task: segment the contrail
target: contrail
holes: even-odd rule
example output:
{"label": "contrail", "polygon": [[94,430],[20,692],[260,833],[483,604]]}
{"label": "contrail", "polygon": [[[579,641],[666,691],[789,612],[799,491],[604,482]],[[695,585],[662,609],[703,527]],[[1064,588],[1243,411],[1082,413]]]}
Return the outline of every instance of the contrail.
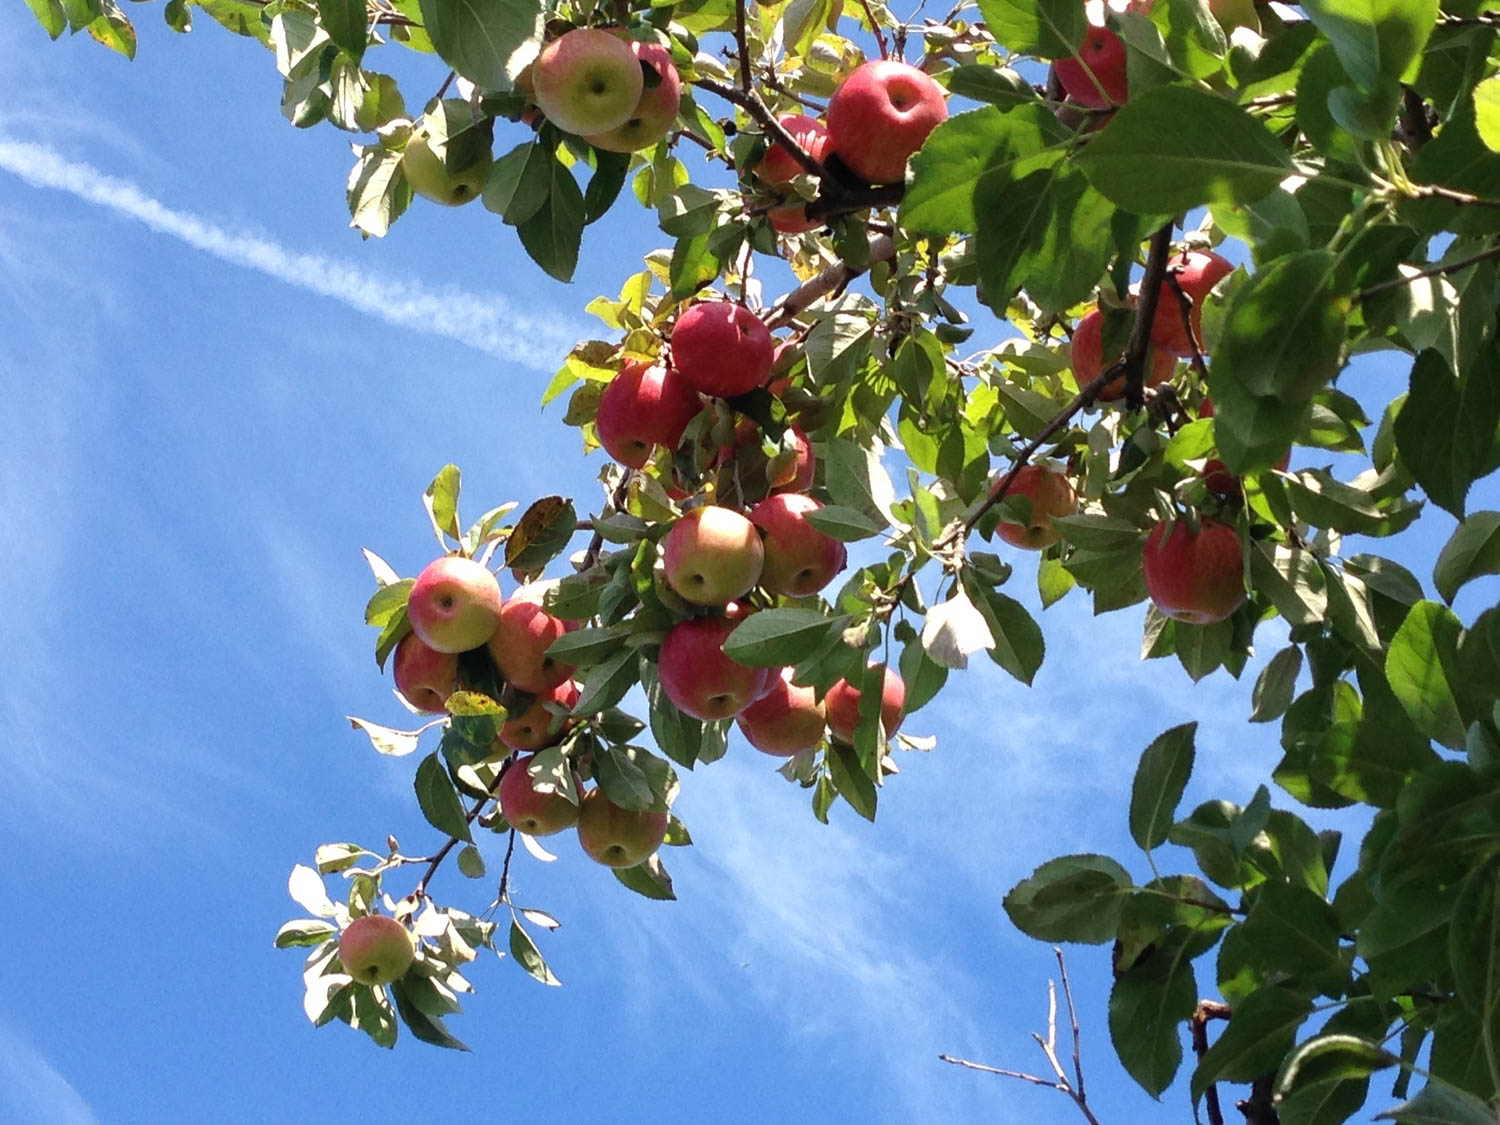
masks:
{"label": "contrail", "polygon": [[450,338],[497,358],[548,373],[555,371],[584,331],[562,317],[519,312],[509,300],[500,294],[475,294],[450,285],[436,288],[415,281],[378,277],[351,264],[319,255],[298,253],[258,236],[233,232],[195,215],[168,207],[128,181],[112,177],[87,164],[71,161],[46,146],[0,138],[0,166],[36,187],[58,189],[129,218],[231,264],[257,271],[284,283],[339,302],[393,326]]}

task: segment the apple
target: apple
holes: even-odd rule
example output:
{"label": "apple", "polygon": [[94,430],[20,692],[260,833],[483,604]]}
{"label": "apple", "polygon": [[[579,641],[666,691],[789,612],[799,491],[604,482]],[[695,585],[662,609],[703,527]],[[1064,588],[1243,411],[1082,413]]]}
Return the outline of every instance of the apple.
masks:
{"label": "apple", "polygon": [[705,722],[735,716],[764,692],[770,672],[764,668],[750,668],[733,660],[723,652],[722,645],[738,623],[722,617],[699,617],[680,622],[668,631],[661,645],[657,671],[662,690],[680,711]]}
{"label": "apple", "polygon": [[796,685],[792,679],[793,670],[785,667],[779,676],[770,678],[765,693],[736,717],[736,723],[751,745],[758,750],[771,755],[788,756],[817,746],[822,739],[826,722],[825,705],[817,699],[815,688]]}
{"label": "apple", "polygon": [[436,714],[446,712],[446,699],[457,687],[458,663],[457,654],[440,652],[428,646],[414,633],[409,633],[400,640],[394,650],[392,668],[396,688],[409,703],[420,711]]}
{"label": "apple", "polygon": [[1056,470],[1029,463],[1016,472],[1006,496],[1026,496],[1031,502],[1031,518],[1027,526],[1011,522],[1001,522],[996,530],[1004,541],[1018,548],[1041,550],[1057,541],[1059,535],[1050,517],[1074,514],[1077,510],[1076,494],[1066,475]]}
{"label": "apple", "polygon": [[705,301],[693,305],[680,315],[673,328],[670,339],[673,362],[683,379],[699,393],[730,398],[764,386],[772,366],[774,342],[764,323],[746,307],[727,301]]}
{"label": "apple", "polygon": [[615,805],[596,787],[583,795],[578,811],[577,832],[581,847],[590,858],[603,865],[613,868],[630,868],[642,863],[660,847],[665,837],[669,822],[668,813],[628,810]]}
{"label": "apple", "polygon": [[1076,102],[1085,107],[1099,109],[1125,103],[1128,95],[1127,58],[1124,43],[1113,31],[1101,26],[1091,26],[1075,55],[1055,61],[1054,68],[1057,78],[1066,93]]}
{"label": "apple", "polygon": [[832,149],[848,169],[870,183],[900,183],[905,179],[907,159],[921,147],[930,133],[948,117],[942,87],[926,73],[905,63],[877,59],[858,66],[836,89],[826,111]]}
{"label": "apple", "polygon": [[612,130],[585,135],[584,139],[596,148],[614,152],[629,153],[653,145],[668,133],[677,118],[681,95],[681,79],[668,51],[657,44],[628,40],[628,45],[642,66],[648,68],[659,77],[655,84],[645,85],[633,112],[625,122]]}
{"label": "apple", "polygon": [[750,510],[750,520],[763,532],[765,561],[759,583],[770,593],[806,597],[824,588],[847,563],[847,552],[844,544],[809,524],[805,515],[823,508],[819,501],[801,493],[777,493],[759,502]]}
{"label": "apple", "polygon": [[[840,679],[826,694],[825,705],[829,729],[835,737],[846,743],[852,743],[857,726],[861,691],[844,679]],[[888,739],[898,730],[902,720],[906,694],[903,680],[895,670],[887,667],[884,672],[880,713],[882,726]]]}
{"label": "apple", "polygon": [[459,206],[470,202],[482,194],[483,185],[492,160],[490,151],[481,151],[477,158],[461,170],[449,170],[443,158],[435,153],[424,133],[414,133],[406,144],[401,161],[402,172],[413,192],[436,203],[448,206]]}
{"label": "apple", "polygon": [[402,977],[414,960],[415,950],[412,936],[401,923],[389,916],[369,914],[352,920],[340,937],[338,945],[339,956],[346,972],[356,981],[374,987],[384,986]]}
{"label": "apple", "polygon": [[550,645],[569,630],[567,624],[532,601],[512,599],[502,607],[496,629],[488,643],[489,653],[503,679],[518,690],[535,693],[548,691],[571,677],[574,669],[546,654]]}
{"label": "apple", "polygon": [[579,817],[579,807],[562,794],[554,792],[538,792],[534,788],[527,768],[535,755],[517,756],[506,770],[500,784],[499,801],[501,813],[511,826],[532,837],[553,835],[575,824]]}
{"label": "apple", "polygon": [[771,208],[766,213],[766,217],[771,227],[779,233],[790,235],[805,233],[826,225],[823,219],[808,219],[806,211],[806,204],[802,202],[795,202]]}
{"label": "apple", "polygon": [[742,596],[754,587],[760,579],[764,562],[764,551],[757,527],[741,513],[716,505],[706,505],[688,512],[675,522],[663,542],[664,569],[668,584],[685,600],[700,605],[722,605]]}
{"label": "apple", "polygon": [[804,493],[813,486],[816,470],[816,458],[808,437],[800,428],[794,426],[790,428],[797,451],[795,461],[787,468],[776,474],[771,481],[773,494],[787,492]]}
{"label": "apple", "polygon": [[[1202,343],[1202,303],[1216,284],[1234,270],[1233,264],[1217,253],[1193,250],[1179,253],[1169,260],[1168,271],[1175,276],[1177,284],[1193,304],[1191,316],[1194,336]],[[1151,333],[1153,342],[1157,347],[1181,356],[1192,356],[1192,346],[1183,317],[1181,306],[1171,282],[1163,281]]]}
{"label": "apple", "polygon": [[[1230,472],[1222,460],[1214,458],[1206,461],[1201,474],[1209,491],[1223,497],[1238,495],[1241,491],[1240,479]],[[1199,418],[1211,418],[1215,415],[1212,399],[1205,397],[1199,409]],[[1280,471],[1286,471],[1290,465],[1291,452],[1289,448],[1274,468]]]}
{"label": "apple", "polygon": [[1197,625],[1213,624],[1228,618],[1245,600],[1242,545],[1236,527],[1204,517],[1196,533],[1184,519],[1157,523],[1148,535],[1143,551],[1142,562],[1146,589],[1159,610],[1175,620]]}
{"label": "apple", "polygon": [[413,631],[424,644],[440,653],[460,653],[482,646],[494,635],[501,613],[501,593],[496,576],[477,561],[452,554],[435,560],[419,574],[408,595],[407,613]]}
{"label": "apple", "polygon": [[499,736],[501,742],[507,747],[520,750],[536,750],[556,742],[573,724],[573,720],[561,718],[546,707],[548,703],[557,704],[570,711],[577,704],[581,690],[575,681],[565,680],[551,688],[534,694],[531,702],[525,709],[507,717]]}
{"label": "apple", "polygon": [[[1096,308],[1078,322],[1071,341],[1071,362],[1076,380],[1080,389],[1098,377],[1109,363],[1113,363],[1122,353],[1115,353],[1106,361],[1103,355],[1104,314]],[[1176,367],[1176,357],[1165,349],[1155,346],[1148,348],[1144,386],[1154,387],[1170,378]],[[1124,397],[1126,383],[1123,375],[1105,386],[1098,395],[1096,401],[1105,402],[1116,401]]]}
{"label": "apple", "polygon": [[[787,114],[779,117],[778,122],[794,140],[815,160],[821,163],[827,155],[831,139],[827,127],[815,118],[800,114]],[[806,171],[779,142],[772,142],[754,170],[757,177],[768,185],[783,185]]]}
{"label": "apple", "polygon": [[675,449],[685,429],[702,408],[702,402],[694,389],[675,372],[660,364],[652,365],[637,361],[627,361],[604,389],[597,408],[595,427],[600,443],[614,460],[629,468],[643,468],[656,444]]}
{"label": "apple", "polygon": [[625,125],[635,112],[645,87],[641,64],[628,42],[604,30],[578,27],[545,44],[534,63],[532,73],[535,100],[547,118],[562,131],[584,137],[608,133]]}

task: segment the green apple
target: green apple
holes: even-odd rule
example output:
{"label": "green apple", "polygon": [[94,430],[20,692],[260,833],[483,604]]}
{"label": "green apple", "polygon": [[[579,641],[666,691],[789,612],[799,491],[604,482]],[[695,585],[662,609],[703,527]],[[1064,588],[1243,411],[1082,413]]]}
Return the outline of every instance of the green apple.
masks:
{"label": "green apple", "polygon": [[657,44],[628,41],[631,49],[641,64],[658,76],[654,83],[646,84],[634,111],[625,123],[607,132],[587,135],[583,138],[596,148],[622,153],[632,152],[655,144],[668,133],[677,118],[681,95],[681,79],[668,51]]}
{"label": "green apple", "polygon": [[701,605],[723,605],[745,594],[755,586],[761,575],[764,559],[761,537],[754,524],[742,514],[724,507],[706,504],[683,515],[672,527],[663,544],[664,568],[668,583],[684,600]]}
{"label": "green apple", "polygon": [[340,936],[338,947],[340,959],[346,971],[355,981],[378,988],[402,977],[414,960],[414,945],[411,935],[403,925],[391,917],[371,914],[353,920]]}
{"label": "green apple", "polygon": [[458,206],[470,202],[482,193],[483,185],[493,158],[488,151],[482,151],[477,159],[461,170],[451,170],[432,148],[427,138],[422,133],[414,133],[409,140],[404,151],[401,163],[403,173],[413,192],[436,203],[449,206]]}
{"label": "green apple", "polygon": [[571,30],[545,45],[531,69],[535,99],[545,116],[561,130],[580,136],[604,134],[624,126],[636,112],[645,84],[641,65],[629,43],[602,29],[582,28]]}
{"label": "green apple", "polygon": [[440,653],[460,653],[484,645],[496,631],[501,611],[501,592],[495,575],[473,559],[455,555],[440,558],[429,564],[419,575],[409,593],[407,613],[413,631],[424,644]]}

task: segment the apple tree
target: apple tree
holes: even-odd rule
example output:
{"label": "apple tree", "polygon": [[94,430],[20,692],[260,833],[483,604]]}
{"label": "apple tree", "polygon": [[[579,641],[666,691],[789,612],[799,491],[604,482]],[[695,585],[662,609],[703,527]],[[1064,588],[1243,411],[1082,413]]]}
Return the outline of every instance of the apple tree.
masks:
{"label": "apple tree", "polygon": [[[399,731],[356,719],[379,753],[412,756],[416,804],[439,835],[430,853],[331,842],[292,872],[291,893],[311,916],[282,927],[277,945],[310,947],[303,973],[309,1019],[345,1022],[390,1047],[402,1023],[421,1041],[460,1048],[448,1026],[479,948],[505,949],[535,979],[557,984],[536,937],[556,920],[510,899],[511,862],[566,829],[631,892],[673,897],[661,849],[692,843],[670,805],[689,773],[725,755],[734,727],[808,795],[813,816],[874,815],[908,739],[899,727],[978,655],[1028,684],[1045,657],[1044,628],[1006,587],[1035,581],[1044,607],[1071,596],[1104,613],[1144,604],[1143,657],[1176,660],[1190,678],[1243,672],[1256,645],[1280,645],[1249,688],[1250,722],[1279,723],[1284,757],[1255,793],[1179,808],[1197,751],[1193,723],[1165,731],[1145,748],[1119,811],[1144,857],[1046,857],[1004,900],[1013,924],[1043,942],[1101,945],[1114,970],[1108,1027],[1122,1066],[1152,1095],[1179,1076],[1189,1033],[1192,1105],[1222,1123],[1220,1086],[1240,1084],[1248,1120],[1333,1123],[1393,1094],[1402,1120],[1492,1123],[1500,1069],[1500,610],[1461,616],[1451,607],[1464,586],[1500,572],[1500,513],[1468,509],[1470,487],[1499,466],[1500,18],[1484,0],[1116,0],[962,0],[943,17],[897,14],[881,0],[610,0],[167,0],[165,20],[182,33],[204,17],[268,49],[284,81],[282,112],[299,129],[324,123],[358,138],[346,188],[353,227],[383,237],[410,206],[483,202],[544,272],[569,280],[589,225],[616,206],[656,222],[662,246],[588,308],[604,327],[565,356],[542,398],[611,459],[591,512],[555,495],[459,515],[460,470],[444,466],[422,496],[440,554],[419,576],[401,577],[372,552],[374,654],[426,725]],[[115,0],[26,0],[51,37],[78,30],[129,56],[136,34]],[[1418,535],[1429,504],[1459,521],[1427,577],[1381,555],[1379,539]],[[1410,366],[1407,389],[1388,403],[1358,398],[1340,377],[1353,357],[1381,350]],[[447,860],[491,889],[475,912],[436,899],[433,880]],[[969,314],[983,304],[1009,325],[1003,338],[976,338]],[[431,80],[417,91],[378,68],[389,57]],[[1353,838],[1309,825],[1307,808],[1344,816]],[[1093,1121],[1082,1093],[1057,1066],[1057,1085]]]}

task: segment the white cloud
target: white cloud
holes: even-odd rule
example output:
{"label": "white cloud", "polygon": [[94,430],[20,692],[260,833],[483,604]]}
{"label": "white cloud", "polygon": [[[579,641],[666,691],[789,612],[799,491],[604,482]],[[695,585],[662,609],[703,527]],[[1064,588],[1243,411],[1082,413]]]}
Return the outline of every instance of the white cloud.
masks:
{"label": "white cloud", "polygon": [[99,1118],[81,1095],[55,1067],[37,1051],[0,1026],[0,1119],[37,1125],[98,1125]]}
{"label": "white cloud", "polygon": [[0,137],[0,166],[35,187],[63,190],[89,203],[133,220],[233,265],[253,270],[300,289],[335,301],[396,327],[449,338],[499,358],[550,374],[584,331],[568,319],[519,309],[502,294],[469,292],[454,286],[433,287],[417,281],[381,277],[336,258],[293,251],[274,241],[249,233],[231,231],[195,214],[169,207],[129,181],[110,176],[88,164],[72,161],[47,146]]}

